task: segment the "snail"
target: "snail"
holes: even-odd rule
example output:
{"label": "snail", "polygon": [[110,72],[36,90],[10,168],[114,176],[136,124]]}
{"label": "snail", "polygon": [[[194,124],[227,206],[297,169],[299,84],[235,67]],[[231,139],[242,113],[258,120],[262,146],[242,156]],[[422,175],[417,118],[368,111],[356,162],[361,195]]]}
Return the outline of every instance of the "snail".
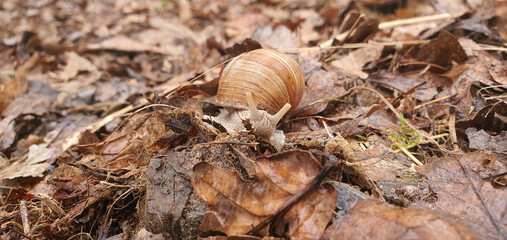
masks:
{"label": "snail", "polygon": [[297,62],[291,57],[278,51],[269,49],[257,49],[240,55],[232,59],[224,68],[220,77],[215,104],[224,107],[219,116],[211,119],[219,123],[226,128],[229,133],[245,130],[244,122],[248,119],[251,125],[251,129],[254,134],[267,139],[279,151],[285,143],[285,136],[282,131],[276,129],[276,125],[286,114],[294,111],[301,100],[304,89],[304,81],[302,72]]}

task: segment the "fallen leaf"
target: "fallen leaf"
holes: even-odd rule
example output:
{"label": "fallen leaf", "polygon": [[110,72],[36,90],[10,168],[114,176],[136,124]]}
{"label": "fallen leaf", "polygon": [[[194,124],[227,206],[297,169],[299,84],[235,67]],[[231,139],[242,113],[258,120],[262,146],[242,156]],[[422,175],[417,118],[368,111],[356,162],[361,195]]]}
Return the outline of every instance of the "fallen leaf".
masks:
{"label": "fallen leaf", "polygon": [[145,52],[145,51],[157,53],[165,55],[170,54],[163,49],[146,44],[140,42],[123,35],[118,35],[111,38],[105,40],[99,43],[88,44],[87,47],[88,50],[112,50],[128,52]]}
{"label": "fallen leaf", "polygon": [[24,177],[44,177],[43,173],[48,169],[50,165],[49,161],[55,158],[54,153],[52,149],[47,148],[47,144],[39,144],[30,146],[29,151],[26,158],[13,162],[8,166],[3,168],[0,172],[0,180],[7,180]]}
{"label": "fallen leaf", "polygon": [[470,115],[465,118],[456,121],[456,128],[467,129],[471,127],[475,127],[477,129],[483,129],[487,131],[493,131],[499,133],[506,129],[507,125],[507,103],[503,101],[499,101],[499,102],[485,106],[478,111]]}
{"label": "fallen leaf", "polygon": [[498,136],[492,136],[482,129],[478,130],[474,127],[466,129],[465,133],[467,134],[469,142],[469,147],[473,149],[486,150],[499,153],[507,154],[507,131],[502,131]]}
{"label": "fallen leaf", "polygon": [[[507,224],[505,217],[507,213],[507,204],[504,203],[507,198],[507,189],[503,188],[496,188],[489,182],[483,179],[489,176],[483,176],[483,173],[493,176],[506,171],[507,169],[505,158],[495,156],[495,155],[480,151],[439,159],[433,163],[427,164],[417,168],[425,176],[430,187],[436,194],[438,200],[431,204],[418,202],[416,206],[424,207],[452,215],[472,224],[483,231],[482,233],[492,238],[500,239],[507,237],[505,225]],[[493,172],[488,170],[488,166],[494,166]]]}
{"label": "fallen leaf", "polygon": [[342,98],[346,90],[342,87],[334,87],[337,74],[333,72],[329,72],[324,70],[318,70],[313,73],[306,82],[307,82],[300,105],[299,109],[296,110],[298,116],[307,116],[316,114],[321,112],[325,110],[328,105],[329,101],[336,100]]}
{"label": "fallen leaf", "polygon": [[269,25],[264,27],[258,28],[253,32],[252,39],[259,42],[266,48],[275,49],[280,49],[282,52],[285,49],[297,49],[299,45],[299,40],[296,34],[293,33],[290,29],[285,26],[281,25],[274,29]]}
{"label": "fallen leaf", "polygon": [[[210,205],[210,210],[206,215],[200,227],[202,231],[220,231],[230,235],[244,234],[276,212],[291,196],[306,187],[320,171],[321,166],[311,153],[304,151],[294,150],[256,159],[255,165],[257,180],[242,180],[235,171],[215,167],[208,163],[203,162],[194,166],[192,178],[192,185],[201,198]],[[324,229],[313,224],[319,222],[325,225],[331,216],[331,212],[336,202],[336,193],[332,188],[323,187],[313,192],[291,209],[285,216],[283,222],[289,224],[287,234],[293,236],[309,236],[318,237]]]}
{"label": "fallen leaf", "polygon": [[423,46],[419,49],[415,48],[409,51],[407,54],[413,56],[416,60],[420,61],[434,64],[450,69],[452,66],[453,62],[458,63],[463,63],[467,59],[467,55],[458,41],[455,36],[448,32],[444,30],[442,30],[437,37],[438,38],[433,39],[427,44]]}
{"label": "fallen leaf", "polygon": [[350,209],[345,215],[338,216],[333,223],[326,230],[320,239],[457,239],[475,239],[474,232],[452,219],[430,212],[432,211],[409,208],[402,208],[390,205],[386,203],[375,200],[359,200],[356,204],[354,208]]}
{"label": "fallen leaf", "polygon": [[62,71],[57,73],[56,77],[65,81],[66,81],[73,78],[78,75],[79,72],[83,71],[92,72],[96,72],[97,68],[87,59],[78,55],[77,53],[72,51],[73,52],[67,52],[66,55],[67,64],[66,65]]}
{"label": "fallen leaf", "polygon": [[362,70],[363,66],[367,63],[375,60],[380,57],[383,46],[377,45],[373,45],[367,47],[356,50],[353,51],[341,58],[337,60],[332,61],[331,64],[336,67],[342,70],[345,74],[362,78],[366,78],[370,75]]}
{"label": "fallen leaf", "polygon": [[282,235],[284,230],[288,228],[286,235],[291,239],[319,239],[326,228],[333,214],[333,210],[336,206],[337,198],[336,190],[329,184],[324,184],[324,185],[304,198],[290,209],[285,215],[283,220],[279,225],[277,229]]}

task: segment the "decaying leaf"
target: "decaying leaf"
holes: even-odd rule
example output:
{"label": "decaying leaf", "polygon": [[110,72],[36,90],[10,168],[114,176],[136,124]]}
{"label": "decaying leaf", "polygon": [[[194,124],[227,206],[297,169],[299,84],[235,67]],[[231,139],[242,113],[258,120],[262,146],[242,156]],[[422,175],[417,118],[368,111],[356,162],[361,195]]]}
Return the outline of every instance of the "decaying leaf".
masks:
{"label": "decaying leaf", "polygon": [[499,135],[495,136],[489,135],[486,131],[482,130],[478,130],[472,127],[467,129],[466,132],[470,143],[469,147],[474,149],[487,150],[494,152],[500,153],[507,154],[507,131],[502,131]]}
{"label": "decaying leaf", "polygon": [[487,179],[507,171],[507,163],[505,157],[497,156],[486,152],[478,151],[476,152],[439,159],[438,161],[423,166],[418,169],[428,178],[428,183],[430,187],[436,194],[438,199],[434,204],[417,203],[417,205],[443,212],[452,215],[472,224],[479,229],[481,229],[483,235],[489,235],[494,238],[505,238],[507,234],[505,227],[507,223],[505,217],[507,213],[507,204],[504,203],[507,198],[507,190],[504,188],[495,188]]}
{"label": "decaying leaf", "polygon": [[[202,231],[220,231],[230,235],[244,234],[276,212],[294,194],[302,190],[316,175],[320,171],[321,167],[311,153],[302,151],[289,151],[258,159],[255,164],[257,180],[243,180],[233,171],[216,167],[208,163],[200,163],[193,167],[192,185],[201,198],[210,205],[210,210],[206,215],[200,227]],[[323,187],[309,195],[290,210],[285,216],[283,221],[289,224],[287,234],[291,236],[319,236],[324,229],[318,225],[313,225],[317,222],[325,224],[330,218],[336,202],[336,193],[333,188]]]}
{"label": "decaying leaf", "polygon": [[[116,0],[104,1],[0,0],[0,191],[0,239],[197,239],[319,239],[327,227],[326,238],[420,238],[458,238],[505,239],[506,134],[507,125],[505,44],[507,1],[483,0],[392,0],[288,1]],[[229,58],[256,48],[273,48],[291,55],[301,67],[305,84],[303,100],[275,126],[287,141],[276,147],[287,152],[269,155],[273,148],[252,134],[229,134],[218,124],[202,123],[202,116],[216,116],[221,108],[214,101],[222,70]],[[379,199],[386,203],[367,201],[363,199]],[[416,169],[412,162],[425,164]]]}
{"label": "decaying leaf", "polygon": [[456,221],[444,216],[440,216],[427,210],[422,210],[410,208],[402,208],[394,206],[375,200],[359,200],[357,204],[344,215],[338,217],[325,231],[321,239],[451,239],[455,240],[464,239],[476,239],[474,232]]}
{"label": "decaying leaf", "polygon": [[75,77],[81,71],[94,72],[98,71],[97,70],[96,66],[91,63],[90,61],[85,58],[80,56],[75,52],[68,52],[67,55],[67,64],[62,71],[57,74],[57,77],[65,81]]}
{"label": "decaying leaf", "polygon": [[46,146],[48,145],[46,144],[31,145],[26,158],[23,158],[9,164],[9,166],[3,168],[0,172],[0,180],[8,180],[17,178],[28,177],[44,177],[43,173],[51,166],[51,162],[55,157],[54,151]]}
{"label": "decaying leaf", "polygon": [[416,50],[414,49],[410,52],[408,54],[414,57],[416,60],[430,63],[438,65],[442,67],[450,68],[453,63],[460,63],[464,62],[467,58],[465,52],[456,38],[450,33],[442,29],[437,38],[433,39],[427,44]]}

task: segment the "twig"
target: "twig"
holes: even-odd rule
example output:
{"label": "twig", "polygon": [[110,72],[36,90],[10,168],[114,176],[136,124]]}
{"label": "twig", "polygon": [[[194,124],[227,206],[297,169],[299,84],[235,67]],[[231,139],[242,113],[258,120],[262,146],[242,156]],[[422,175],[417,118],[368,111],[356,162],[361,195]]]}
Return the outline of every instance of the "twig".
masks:
{"label": "twig", "polygon": [[[123,115],[133,110],[142,109],[146,108],[150,103],[144,98],[139,99],[140,104],[136,106],[130,105],[111,114],[91,124],[81,128],[69,137],[65,138],[62,144],[63,151],[66,151],[69,147],[78,143],[79,137],[83,131],[87,130],[91,130],[92,133],[96,131],[115,119],[115,118]],[[205,74],[211,71],[216,68],[221,66],[227,63],[233,59],[229,59],[213,67],[206,71],[191,79],[186,83],[176,87],[166,89],[161,95],[162,97],[166,97],[183,88],[187,86]],[[123,124],[120,124],[115,131],[119,128]],[[161,105],[154,104],[154,106],[159,106]],[[125,120],[123,123],[127,121]]]}
{"label": "twig", "polygon": [[459,151],[460,149],[457,143],[457,136],[455,127],[456,113],[455,109],[452,105],[450,108],[450,114],[448,123],[449,127],[449,132],[450,138],[453,148],[454,151]]}
{"label": "twig", "polygon": [[26,200],[22,200],[20,203],[20,213],[23,226],[23,231],[25,235],[29,235],[30,231],[30,222],[28,218],[28,213],[26,204]]}
{"label": "twig", "polygon": [[40,193],[36,195],[37,200],[38,199],[51,210],[56,213],[59,217],[61,217],[65,215],[65,212],[59,203],[54,199],[52,197],[45,194],[42,194]]}
{"label": "twig", "polygon": [[[130,105],[113,113],[93,123],[82,128],[75,132],[71,136],[64,139],[62,145],[62,151],[66,151],[69,147],[78,143],[81,132],[83,132],[86,130],[91,130],[89,131],[94,132],[96,131],[107,124],[112,121],[117,117],[121,116],[130,111],[136,108],[132,105]],[[144,101],[147,103],[146,99]]]}
{"label": "twig", "polygon": [[277,48],[276,50],[288,53],[296,54],[299,50],[311,50],[334,49],[349,49],[362,48],[372,46],[387,46],[408,45],[425,44],[429,43],[430,40],[411,40],[410,41],[406,41],[384,42],[380,42],[370,41],[367,43],[356,43],[344,44],[340,46],[322,46],[312,47],[290,48]]}
{"label": "twig", "polygon": [[[445,137],[449,135],[448,133],[442,133],[444,134],[440,134],[431,136],[432,139],[437,139]],[[408,145],[404,148],[409,149],[418,145],[419,144],[413,143]],[[426,140],[422,140],[418,143],[421,144],[425,144],[429,142]],[[396,151],[392,151],[395,153],[398,153],[402,150],[394,150]]]}
{"label": "twig", "polygon": [[[319,43],[319,47],[330,47],[334,41],[334,40],[338,40],[340,41],[338,45],[343,45],[343,43],[350,35],[356,28],[360,21],[364,18],[364,14],[361,14],[355,21],[353,24],[347,31],[340,34],[320,44]],[[331,53],[326,56],[326,58],[330,56],[329,55],[333,53],[332,51]]]}
{"label": "twig", "polygon": [[328,127],[326,121],[323,121],[323,124],[326,131],[329,137],[332,138],[334,137]]}
{"label": "twig", "polygon": [[79,233],[78,233],[68,238],[68,240],[74,239],[75,238],[80,237],[80,239],[83,239],[82,236],[86,236],[88,239],[93,240],[93,238],[89,233],[81,232]]}
{"label": "twig", "polygon": [[258,143],[251,143],[235,141],[212,141],[214,142],[210,142],[195,144],[198,145],[207,145],[224,144],[228,144],[241,145],[252,146],[256,146],[260,144]]}
{"label": "twig", "polygon": [[380,23],[378,26],[379,29],[382,30],[395,27],[409,25],[418,24],[427,22],[431,22],[445,20],[453,19],[458,18],[462,16],[467,12],[465,10],[464,12],[450,13],[446,13],[426,16],[418,17],[403,19],[399,19],[391,21]]}
{"label": "twig", "polygon": [[501,47],[490,45],[484,44],[480,44],[478,45],[482,48],[476,49],[478,48],[467,48],[465,49],[476,50],[485,50],[500,51],[507,52],[507,48],[505,47]]}
{"label": "twig", "polygon": [[452,97],[452,95],[448,95],[448,96],[441,97],[427,102],[421,104],[414,107],[414,110],[416,110],[427,105],[433,104],[434,103],[439,102]]}
{"label": "twig", "polygon": [[424,165],[404,147],[400,145],[397,145],[398,148],[409,157],[412,161],[416,163],[416,164],[420,166]]}

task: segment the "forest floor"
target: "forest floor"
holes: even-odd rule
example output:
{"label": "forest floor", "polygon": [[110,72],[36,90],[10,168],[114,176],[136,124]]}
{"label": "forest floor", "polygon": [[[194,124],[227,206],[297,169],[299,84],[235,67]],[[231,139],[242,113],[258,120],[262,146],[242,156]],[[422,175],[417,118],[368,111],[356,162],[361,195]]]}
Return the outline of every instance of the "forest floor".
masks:
{"label": "forest floor", "polygon": [[[260,1],[146,0],[1,0],[0,9],[0,239],[9,239],[350,239],[507,239],[507,0],[368,0]],[[215,101],[223,66],[232,58],[247,59],[242,53],[259,48],[274,49],[297,61],[305,87],[301,94],[290,91],[295,85],[290,83],[275,97],[282,105],[295,95],[291,110],[276,126],[282,140],[273,140],[259,133],[254,117],[241,117],[238,127],[229,125],[219,112],[234,111]],[[278,86],[269,78],[256,78],[260,84],[251,84],[254,100]],[[260,59],[260,65],[240,76],[254,74],[257,69],[273,69],[276,65]]]}

